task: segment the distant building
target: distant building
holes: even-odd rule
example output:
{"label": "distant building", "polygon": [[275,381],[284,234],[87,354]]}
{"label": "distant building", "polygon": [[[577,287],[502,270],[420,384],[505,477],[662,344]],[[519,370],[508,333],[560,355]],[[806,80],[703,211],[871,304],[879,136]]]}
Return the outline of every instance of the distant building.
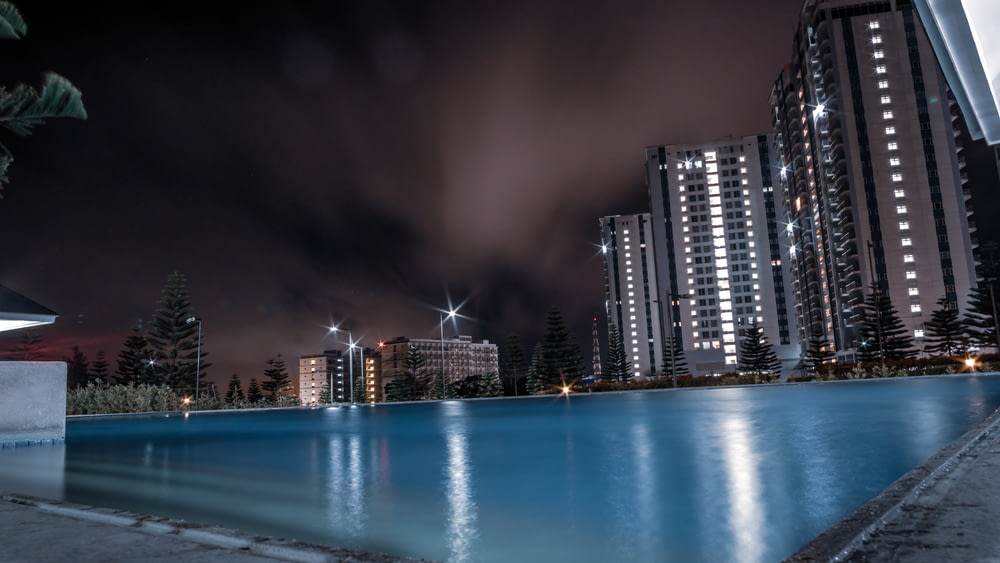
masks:
{"label": "distant building", "polygon": [[[657,146],[646,148],[646,168],[651,207],[652,245],[655,262],[656,297],[646,302],[647,318],[656,318],[649,301],[657,300],[666,323],[685,352],[689,368],[693,374],[716,373],[736,370],[741,336],[755,319],[787,368],[797,364],[800,354],[798,331],[791,311],[790,282],[783,266],[788,247],[785,230],[778,225],[786,214],[773,177],[780,163],[771,148],[773,138],[768,134],[697,143]],[[657,346],[652,352],[660,355],[663,346]]]}
{"label": "distant building", "polygon": [[[662,362],[663,349],[661,336],[660,303],[657,291],[657,274],[654,264],[651,219],[650,213],[644,214],[607,216],[600,219],[601,237],[605,271],[606,310],[609,326],[616,326],[621,337],[624,350],[629,360],[634,377],[644,377],[657,374]],[[598,368],[595,359],[595,374]]]}
{"label": "distant building", "polygon": [[872,293],[872,284],[889,296],[902,321],[921,348],[924,325],[942,297],[963,309],[975,277],[963,162],[959,157],[948,89],[926,34],[910,1],[863,2],[840,0],[805,0],[792,48],[792,61],[775,80],[770,100],[775,133],[775,149],[782,162],[775,184],[788,209],[781,222],[790,238],[789,266],[794,280],[795,312],[803,341],[818,334],[834,344],[841,359],[852,359],[859,344],[865,299]]}
{"label": "distant building", "polygon": [[313,405],[320,404],[320,399],[324,385],[333,384],[333,398],[336,403],[345,401],[344,361],[341,350],[326,350],[320,355],[300,357],[298,378],[292,381],[294,392],[298,395],[303,405]]}
{"label": "distant building", "polygon": [[380,344],[378,351],[380,379],[377,384],[380,390],[380,398],[384,400],[386,386],[392,381],[394,374],[405,371],[406,359],[411,347],[417,348],[423,360],[423,373],[428,374],[441,373],[443,364],[447,382],[452,383],[474,375],[481,376],[490,373],[499,373],[498,356],[498,347],[487,340],[473,342],[470,336],[457,336],[445,339],[416,339],[402,336]]}

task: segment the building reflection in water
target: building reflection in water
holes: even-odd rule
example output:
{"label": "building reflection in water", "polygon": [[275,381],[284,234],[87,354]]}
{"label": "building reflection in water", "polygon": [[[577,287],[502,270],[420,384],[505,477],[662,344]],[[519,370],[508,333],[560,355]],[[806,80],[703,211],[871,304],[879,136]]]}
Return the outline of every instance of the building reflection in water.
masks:
{"label": "building reflection in water", "polygon": [[734,538],[733,561],[761,561],[764,551],[764,507],[761,496],[760,454],[757,450],[751,424],[751,417],[745,412],[746,402],[736,402],[732,407],[744,407],[721,413],[720,423],[721,435],[720,445],[729,501],[729,528]]}
{"label": "building reflection in water", "polygon": [[447,453],[444,468],[444,477],[447,508],[447,529],[445,538],[450,554],[448,561],[463,562],[472,560],[474,555],[474,543],[478,534],[477,525],[477,509],[473,493],[470,458],[468,448],[468,430],[464,411],[467,406],[464,402],[453,401],[442,404],[444,420],[443,424]]}
{"label": "building reflection in water", "polygon": [[357,434],[344,437],[334,437],[329,442],[330,455],[329,472],[327,482],[327,520],[334,529],[352,539],[360,539],[364,533],[366,513],[362,464],[361,439]]}

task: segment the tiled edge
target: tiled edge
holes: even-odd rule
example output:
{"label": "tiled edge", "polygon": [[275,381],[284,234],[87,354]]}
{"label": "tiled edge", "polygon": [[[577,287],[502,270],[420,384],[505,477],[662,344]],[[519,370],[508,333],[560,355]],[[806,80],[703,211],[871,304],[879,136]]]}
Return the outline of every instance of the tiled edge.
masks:
{"label": "tiled edge", "polygon": [[5,448],[14,448],[38,446],[48,446],[58,444],[63,444],[66,440],[63,438],[53,438],[51,439],[36,439],[14,440],[0,440],[0,449]]}

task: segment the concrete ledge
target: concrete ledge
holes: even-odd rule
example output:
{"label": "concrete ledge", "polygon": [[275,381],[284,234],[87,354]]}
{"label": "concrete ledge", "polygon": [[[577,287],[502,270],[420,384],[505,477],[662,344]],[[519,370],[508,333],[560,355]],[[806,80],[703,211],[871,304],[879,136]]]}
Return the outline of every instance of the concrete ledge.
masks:
{"label": "concrete ledge", "polygon": [[5,447],[18,447],[49,444],[65,439],[66,403],[66,364],[62,362],[0,362],[0,443]]}
{"label": "concrete ledge", "polygon": [[891,484],[877,496],[798,550],[785,562],[847,561],[872,539],[896,521],[906,520],[909,507],[919,504],[925,496],[934,496],[951,487],[965,475],[971,465],[983,454],[987,452],[1000,435],[1000,409],[997,409],[978,426],[962,435],[919,466],[911,470]]}

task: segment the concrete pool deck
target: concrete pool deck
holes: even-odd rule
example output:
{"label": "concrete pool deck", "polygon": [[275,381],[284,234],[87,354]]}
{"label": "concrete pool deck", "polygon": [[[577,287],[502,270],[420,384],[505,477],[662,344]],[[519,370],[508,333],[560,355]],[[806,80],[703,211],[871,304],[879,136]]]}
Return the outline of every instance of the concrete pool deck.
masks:
{"label": "concrete pool deck", "polygon": [[259,563],[286,561],[309,563],[344,562],[375,563],[411,562],[416,560],[266,537],[230,529],[109,509],[86,506],[14,494],[0,494],[0,529],[3,533],[1,561],[13,563],[63,562],[68,561],[132,562],[179,561],[197,563],[222,562]]}

